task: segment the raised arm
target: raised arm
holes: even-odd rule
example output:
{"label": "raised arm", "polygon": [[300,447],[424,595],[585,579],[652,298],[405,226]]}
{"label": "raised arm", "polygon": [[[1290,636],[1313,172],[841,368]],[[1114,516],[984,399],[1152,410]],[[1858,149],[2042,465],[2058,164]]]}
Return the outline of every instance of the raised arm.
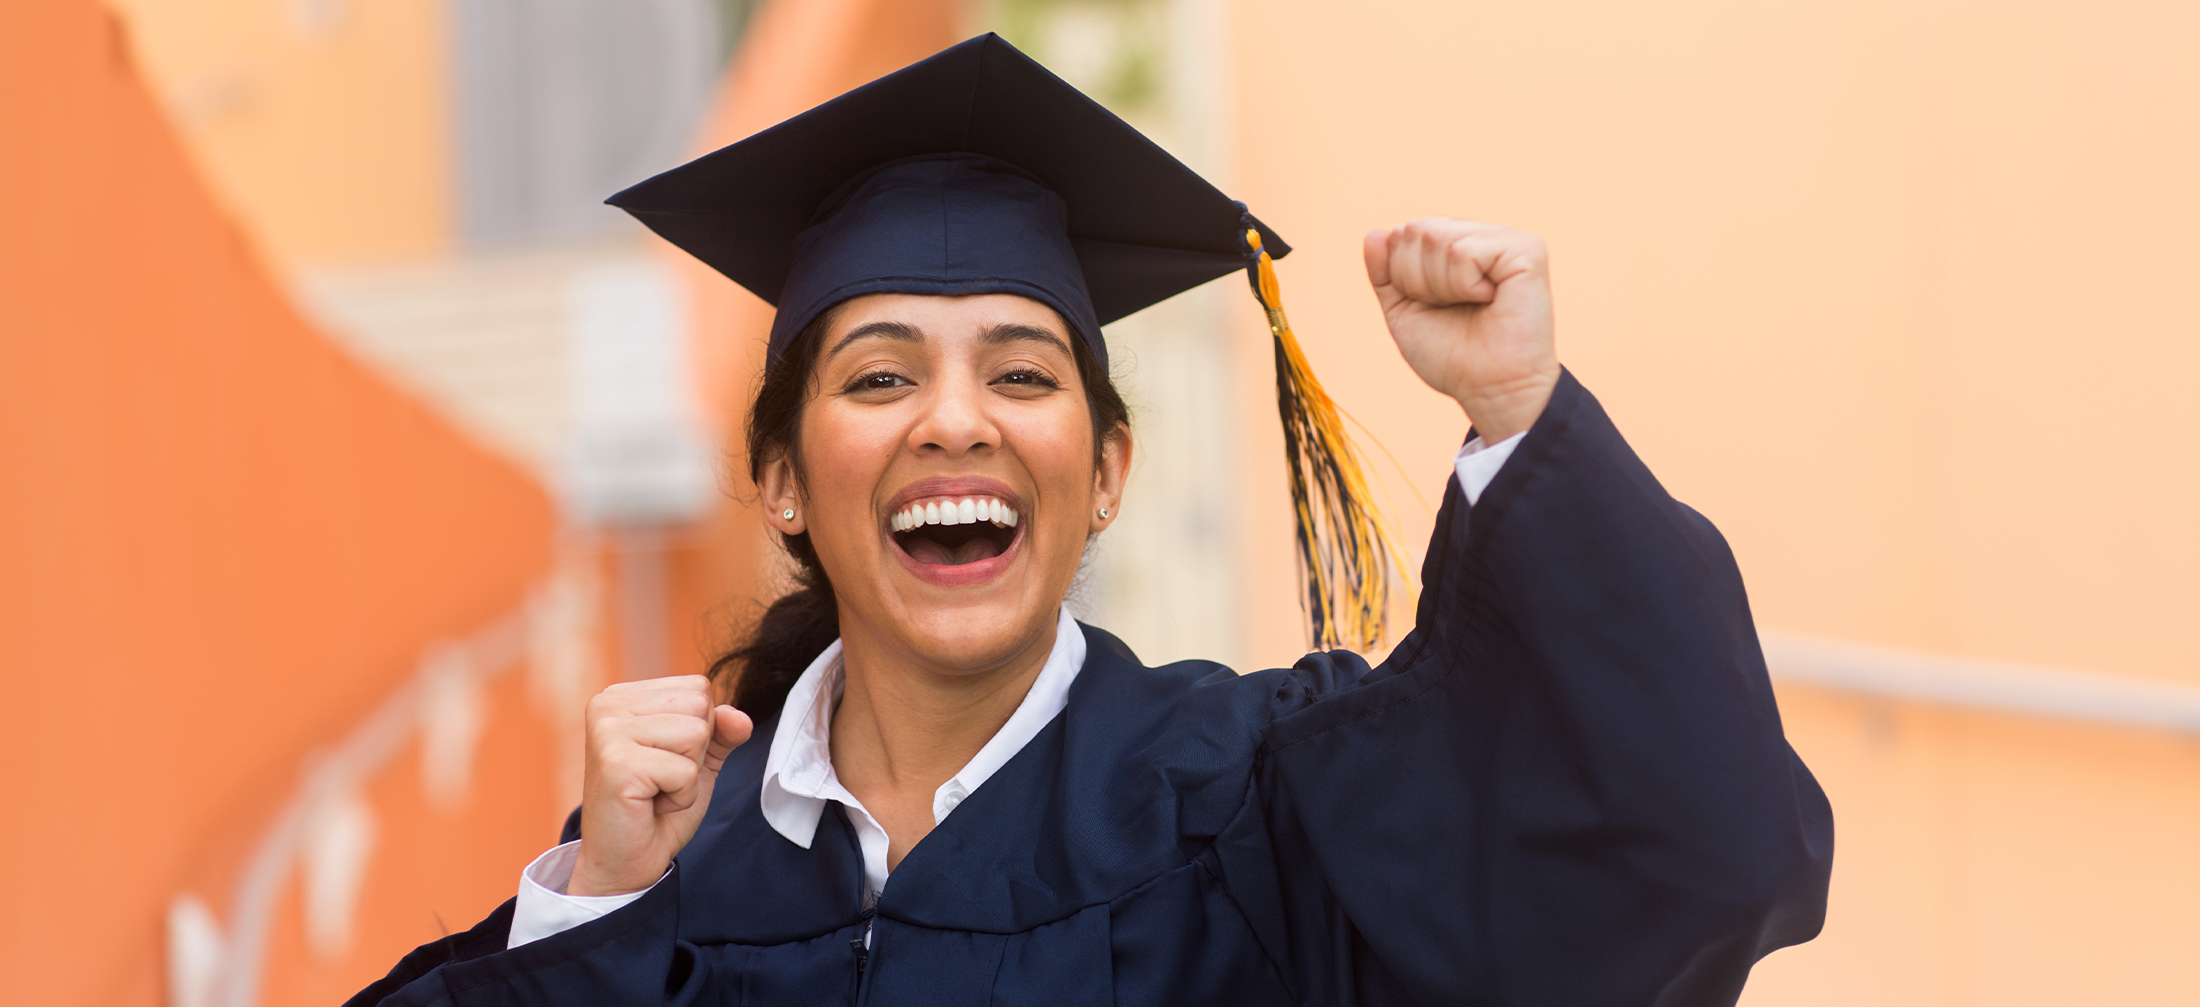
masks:
{"label": "raised arm", "polygon": [[1586,390],[1555,365],[1542,245],[1527,234],[1451,221],[1425,221],[1368,236],[1368,269],[1403,354],[1424,378],[1462,403],[1487,442],[1528,431],[1473,507],[1451,486],[1429,549],[1416,628],[1376,670],[1343,653],[1310,656],[1298,669],[1301,682],[1350,684],[1278,719],[1269,730],[1261,784],[1280,859],[1316,869],[1283,871],[1293,964],[1308,992],[1357,988],[1366,1001],[1397,990],[1418,1001],[1521,1004],[1731,1004],[1759,956],[1814,935],[1822,919],[1831,851],[1831,817],[1821,791],[1785,743],[1736,563],[1715,528],[1664,492]]}

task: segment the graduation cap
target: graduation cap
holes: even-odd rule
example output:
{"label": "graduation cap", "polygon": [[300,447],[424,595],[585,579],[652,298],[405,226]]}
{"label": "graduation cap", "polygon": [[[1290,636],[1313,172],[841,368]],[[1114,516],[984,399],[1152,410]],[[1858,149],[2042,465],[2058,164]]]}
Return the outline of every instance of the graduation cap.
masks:
{"label": "graduation cap", "polygon": [[968,40],[743,140],[621,191],[607,201],[777,308],[767,353],[774,360],[820,315],[849,298],[872,293],[1024,295],[1052,307],[1106,365],[1103,325],[1223,275],[1245,269],[1271,324],[1308,616],[1318,646],[1380,644],[1391,552],[1338,410],[1313,376],[1281,310],[1272,260],[1290,251],[1280,236],[1141,133],[993,33]]}

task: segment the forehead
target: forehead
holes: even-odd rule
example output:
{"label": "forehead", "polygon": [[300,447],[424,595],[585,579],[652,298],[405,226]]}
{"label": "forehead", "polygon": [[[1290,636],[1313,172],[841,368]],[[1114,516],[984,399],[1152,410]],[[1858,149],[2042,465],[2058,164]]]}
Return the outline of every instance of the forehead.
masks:
{"label": "forehead", "polygon": [[1038,327],[1066,340],[1071,336],[1068,326],[1054,309],[1032,299],[1010,294],[951,296],[884,293],[859,296],[843,303],[834,316],[828,330],[828,337],[839,337],[862,326],[885,322],[911,326],[929,339],[974,337],[1001,325]]}

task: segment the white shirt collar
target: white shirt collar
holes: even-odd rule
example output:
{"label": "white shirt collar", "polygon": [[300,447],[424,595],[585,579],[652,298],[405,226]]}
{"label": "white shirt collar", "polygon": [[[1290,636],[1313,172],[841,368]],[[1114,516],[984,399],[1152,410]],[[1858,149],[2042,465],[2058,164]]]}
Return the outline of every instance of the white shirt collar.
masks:
{"label": "white shirt collar", "polygon": [[[761,789],[761,810],[767,822],[782,836],[806,849],[811,845],[827,801],[834,800],[868,820],[868,811],[839,783],[830,760],[830,722],[845,680],[841,640],[836,640],[811,663],[789,691],[765,764]],[[933,804],[935,823],[943,821],[956,807],[1020,751],[1066,706],[1067,694],[1085,660],[1087,647],[1083,633],[1065,606],[1060,613],[1053,648],[1022,702],[1003,726],[960,772],[937,788]]]}

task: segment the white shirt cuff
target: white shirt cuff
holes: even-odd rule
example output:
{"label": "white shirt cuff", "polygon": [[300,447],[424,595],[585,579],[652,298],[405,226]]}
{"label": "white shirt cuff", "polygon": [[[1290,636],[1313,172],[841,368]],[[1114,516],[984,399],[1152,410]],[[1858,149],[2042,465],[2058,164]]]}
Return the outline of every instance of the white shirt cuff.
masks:
{"label": "white shirt cuff", "polygon": [[1485,444],[1479,435],[1470,440],[1455,457],[1454,466],[1459,485],[1469,505],[1474,505],[1524,437],[1527,431],[1521,431],[1493,445]]}
{"label": "white shirt cuff", "polygon": [[507,950],[546,938],[597,919],[637,900],[649,890],[613,896],[578,896],[566,894],[581,844],[577,840],[556,847],[539,856],[523,871],[507,945]]}

